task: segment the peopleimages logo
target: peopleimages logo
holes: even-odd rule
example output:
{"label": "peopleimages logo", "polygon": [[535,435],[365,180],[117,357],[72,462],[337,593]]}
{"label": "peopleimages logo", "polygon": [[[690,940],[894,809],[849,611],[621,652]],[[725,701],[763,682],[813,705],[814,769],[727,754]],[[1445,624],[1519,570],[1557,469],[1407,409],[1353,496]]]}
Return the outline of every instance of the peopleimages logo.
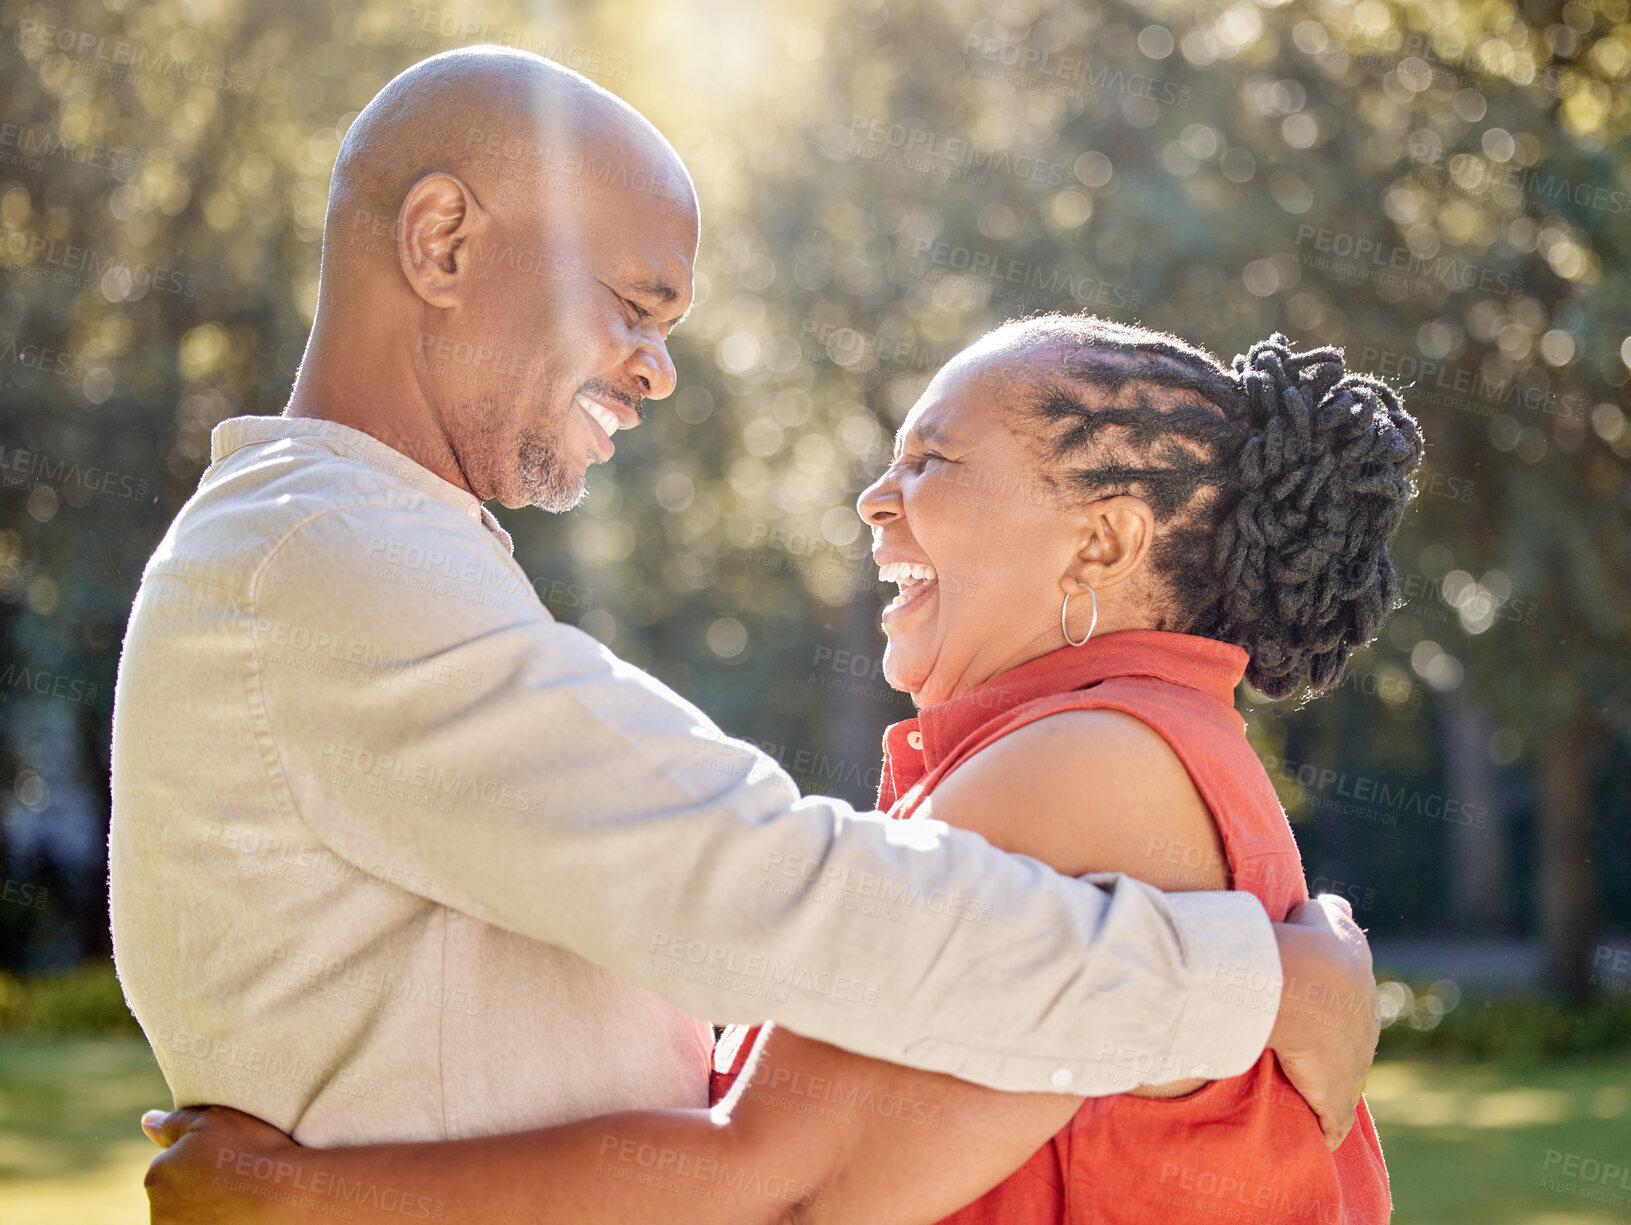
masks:
{"label": "peopleimages logo", "polygon": [[1516,296],[1525,292],[1523,278],[1494,268],[1474,264],[1450,253],[1430,258],[1415,255],[1409,248],[1363,236],[1304,224],[1298,226],[1297,247],[1309,244],[1314,250],[1302,254],[1301,261],[1309,266],[1380,283],[1398,282],[1409,288],[1411,281],[1438,285],[1451,290],[1470,290]]}
{"label": "peopleimages logo", "polygon": [[1464,151],[1450,154],[1446,169],[1445,148],[1437,141],[1412,144],[1413,179],[1433,189],[1452,191],[1467,198],[1490,201],[1503,208],[1541,215],[1569,202],[1578,207],[1613,214],[1631,213],[1631,194],[1593,180],[1574,180],[1544,169],[1515,164],[1502,166]]}
{"label": "peopleimages logo", "polygon": [[1039,263],[1031,263],[989,251],[920,238],[913,243],[913,254],[930,266],[926,271],[924,279],[945,279],[947,273],[960,274],[971,280],[990,281],[1001,291],[1013,287],[1040,290],[1056,299],[1068,298],[1081,305],[1105,305],[1123,308],[1137,307],[1145,300],[1142,292],[1124,285],[1113,284],[1093,276]]}
{"label": "peopleimages logo", "polygon": [[[1435,84],[1448,95],[1458,89],[1486,89],[1489,78],[1476,64],[1481,45],[1475,41],[1461,42],[1458,35],[1441,27],[1432,33],[1399,33],[1390,27],[1379,29],[1351,19],[1340,37],[1348,44],[1364,43],[1378,50],[1354,56],[1354,62],[1383,74],[1391,71],[1410,78],[1417,92]],[[1565,62],[1538,67],[1528,83],[1562,99],[1574,92],[1573,78],[1562,73]],[[1474,60],[1470,66],[1463,61]]]}
{"label": "peopleimages logo", "polygon": [[31,62],[41,59],[66,63],[71,69],[82,74],[129,81],[135,78],[154,77],[241,94],[247,91],[248,74],[242,70],[196,60],[182,60],[167,51],[154,50],[130,39],[106,36],[24,18],[18,25],[18,48],[23,57]]}
{"label": "peopleimages logo", "polygon": [[40,481],[64,485],[78,485],[86,490],[134,500],[146,497],[148,481],[93,465],[82,466],[76,461],[53,456],[45,452],[27,450],[0,440],[0,479],[8,486]]}
{"label": "peopleimages logo", "polygon": [[879,996],[879,986],[825,969],[817,969],[758,953],[743,955],[739,949],[691,938],[680,934],[658,931],[653,933],[648,952],[655,958],[665,957],[715,974],[759,982],[777,987],[787,987],[871,1006],[875,1005]]}
{"label": "peopleimages logo", "polygon": [[1631,1205],[1631,1163],[1610,1162],[1579,1154],[1549,1148],[1544,1157],[1540,1184],[1543,1189],[1562,1192],[1621,1208]]}
{"label": "peopleimages logo", "polygon": [[24,907],[30,907],[40,910],[46,909],[49,893],[48,888],[33,883],[6,878],[0,886],[0,901]]}
{"label": "peopleimages logo", "polygon": [[1404,813],[1468,827],[1485,829],[1489,816],[1488,808],[1375,778],[1282,758],[1266,753],[1260,760],[1271,778],[1297,784],[1310,791],[1331,792],[1335,795],[1395,816],[1388,824],[1396,823],[1396,814]]}
{"label": "peopleimages logo", "polygon": [[1111,94],[1145,99],[1162,106],[1187,108],[1192,100],[1192,87],[1145,73],[1127,72],[1107,62],[1097,62],[1064,53],[1046,51],[1021,42],[980,33],[976,27],[965,38],[963,74],[1083,101],[1094,101]]}
{"label": "peopleimages logo", "polygon": [[1074,179],[1069,167],[1024,153],[1017,154],[1005,149],[982,150],[967,138],[946,136],[915,123],[879,121],[856,115],[852,120],[851,136],[877,147],[898,152],[904,158],[920,158],[921,163],[903,162],[915,168],[929,169],[935,163],[1006,175],[1048,186],[1062,186]]}
{"label": "peopleimages logo", "polygon": [[0,670],[0,690],[19,688],[43,697],[50,697],[88,706],[95,703],[99,690],[97,683],[9,661]]}
{"label": "peopleimages logo", "polygon": [[930,348],[920,343],[915,333],[907,336],[887,335],[883,332],[864,334],[850,327],[805,318],[801,323],[798,338],[806,361],[828,362],[857,373],[886,371],[885,377],[916,375],[936,371],[958,351],[952,346]]}
{"label": "peopleimages logo", "polygon": [[1406,381],[1406,400],[1462,409],[1483,417],[1493,416],[1497,409],[1508,408],[1557,417],[1583,425],[1587,422],[1591,400],[1580,393],[1554,392],[1513,378],[1491,379],[1479,369],[1451,364],[1408,353],[1364,346],[1360,348],[1359,367],[1386,377]]}
{"label": "peopleimages logo", "polygon": [[84,377],[85,363],[77,356],[69,352],[27,343],[20,345],[13,339],[0,340],[0,364],[16,365],[34,369],[42,373],[70,379]]}
{"label": "peopleimages logo", "polygon": [[111,255],[70,243],[62,243],[20,231],[0,229],[0,264],[14,276],[25,276],[86,288],[95,288],[110,285],[129,296],[133,288],[196,297],[198,293],[198,277],[144,262],[132,264],[122,256]]}
{"label": "peopleimages logo", "polygon": [[398,43],[427,52],[437,39],[453,46],[466,46],[479,43],[494,43],[511,48],[528,51],[587,75],[622,81],[629,80],[632,64],[630,60],[594,49],[566,43],[557,38],[534,35],[524,30],[494,27],[488,20],[409,5],[403,12],[403,27],[398,36]]}
{"label": "peopleimages logo", "polygon": [[[95,168],[120,181],[128,179],[135,169],[139,155],[135,148],[111,149],[84,141],[69,140],[47,128],[31,128],[8,122],[0,124],[0,150],[17,149],[17,156],[33,162],[31,169],[44,169],[40,157],[58,157],[66,161]],[[10,161],[10,157],[0,153],[0,161]]]}

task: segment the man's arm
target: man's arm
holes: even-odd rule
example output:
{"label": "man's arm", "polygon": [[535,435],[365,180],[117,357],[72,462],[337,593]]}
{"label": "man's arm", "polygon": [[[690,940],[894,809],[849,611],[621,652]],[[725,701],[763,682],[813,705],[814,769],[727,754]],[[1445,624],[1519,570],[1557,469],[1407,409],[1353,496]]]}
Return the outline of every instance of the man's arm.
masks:
{"label": "man's arm", "polygon": [[[870,1056],[1009,1090],[1100,1094],[1192,1075],[1232,1075],[1255,1061],[1274,1021],[1281,981],[1274,935],[1254,899],[1221,893],[1170,898],[1124,877],[1083,884],[936,821],[892,822],[822,797],[800,800],[788,776],[751,747],[723,736],[701,711],[577,630],[552,622],[520,570],[447,507],[346,507],[312,516],[258,570],[250,610],[258,640],[251,685],[274,793],[342,859],[418,894],[496,925],[570,949],[713,1021],[777,1019],[810,1036]],[[261,658],[276,632],[363,646],[359,669],[379,659],[377,684],[272,665]]]}
{"label": "man's arm", "polygon": [[[1040,858],[1067,874],[1115,869],[1171,891],[1226,888],[1228,858],[1212,816],[1178,757],[1161,737],[1138,719],[1112,710],[1068,711],[1036,722],[988,747],[947,779],[928,801],[928,810],[959,826],[983,833],[996,847]],[[1311,902],[1292,913],[1293,923],[1276,925],[1285,985],[1269,1042],[1285,1071],[1317,1115],[1330,1148],[1346,1136],[1379,1033],[1369,949],[1344,900],[1332,897]],[[1174,872],[1156,849],[1181,848],[1184,867]],[[1179,1091],[1199,1087],[1199,1080],[1171,1087]],[[1017,811],[1001,812],[1002,802],[1018,803]]]}
{"label": "man's arm", "polygon": [[[884,1225],[928,1225],[979,1196],[1017,1168],[1076,1113],[1080,1096],[999,1093],[949,1077],[880,1062],[780,1029],[767,1028],[725,1102],[716,1111],[632,1111],[519,1134],[445,1143],[309,1150],[233,1111],[179,1112],[143,1125],[166,1150],[147,1178],[155,1225],[231,1221],[239,1225],[294,1225],[321,1210],[285,1188],[387,1188],[486,1222],[709,1222],[713,1225],[776,1225],[866,1221]],[[1114,713],[1094,712],[1044,719],[973,759],[933,799],[951,825],[985,823],[994,798],[1017,795],[1032,802],[1026,816],[989,829],[994,842],[1071,870],[1117,869],[1154,878],[1149,841],[1215,850],[1191,887],[1222,884],[1225,860],[1210,814],[1170,749],[1142,724]],[[360,1206],[359,1225],[391,1219],[397,1198],[371,1215]],[[1059,753],[1061,735],[1072,737],[1070,754]]]}

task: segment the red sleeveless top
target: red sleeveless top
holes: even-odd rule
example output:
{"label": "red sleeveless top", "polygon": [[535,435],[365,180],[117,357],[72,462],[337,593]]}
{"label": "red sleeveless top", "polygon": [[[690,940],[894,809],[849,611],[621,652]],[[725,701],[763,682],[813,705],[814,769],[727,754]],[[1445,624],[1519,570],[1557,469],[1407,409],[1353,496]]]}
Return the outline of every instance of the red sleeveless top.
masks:
{"label": "red sleeveless top", "polygon": [[[1354,1129],[1335,1153],[1328,1151],[1316,1118],[1267,1051],[1249,1071],[1172,1100],[1121,1095],[1087,1099],[1074,1118],[1014,1174],[941,1225],[1165,1225],[1236,1220],[1266,1225],[1385,1225],[1392,1212],[1388,1179],[1374,1124],[1362,1100]],[[1232,701],[1248,657],[1241,648],[1215,640],[1155,631],[1126,631],[1034,660],[887,730],[879,805],[897,819],[909,819],[944,776],[994,741],[1036,720],[1068,710],[1111,709],[1137,717],[1163,738],[1180,759],[1217,825],[1235,888],[1252,891],[1275,921],[1308,896],[1296,843],[1271,783],[1248,743]],[[726,1093],[750,1050],[756,1030],[732,1026],[716,1046],[713,1101]]]}

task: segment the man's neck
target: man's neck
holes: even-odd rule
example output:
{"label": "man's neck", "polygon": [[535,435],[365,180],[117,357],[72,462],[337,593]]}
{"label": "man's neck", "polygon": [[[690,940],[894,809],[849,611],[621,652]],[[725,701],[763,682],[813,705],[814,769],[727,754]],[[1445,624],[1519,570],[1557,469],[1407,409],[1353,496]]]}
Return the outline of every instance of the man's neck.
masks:
{"label": "man's neck", "polygon": [[[306,355],[282,415],[288,418],[327,420],[355,429],[397,451],[445,481],[473,493],[416,380],[404,388],[387,376],[374,378],[357,371],[377,369],[377,363],[350,363],[341,376],[331,376],[317,351]],[[320,349],[314,341],[310,349]]]}

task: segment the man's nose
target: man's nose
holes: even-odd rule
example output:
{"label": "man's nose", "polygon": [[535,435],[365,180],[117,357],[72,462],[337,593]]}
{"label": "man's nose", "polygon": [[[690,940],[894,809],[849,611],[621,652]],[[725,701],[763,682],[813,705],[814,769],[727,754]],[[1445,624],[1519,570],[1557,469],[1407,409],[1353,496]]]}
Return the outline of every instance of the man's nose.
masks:
{"label": "man's nose", "polygon": [[880,527],[898,518],[901,514],[899,491],[890,473],[886,473],[861,493],[856,504],[857,513],[869,526]]}
{"label": "man's nose", "polygon": [[628,364],[629,370],[645,388],[643,395],[645,399],[660,400],[671,394],[676,386],[676,371],[663,339],[659,338],[653,340],[641,340]]}

